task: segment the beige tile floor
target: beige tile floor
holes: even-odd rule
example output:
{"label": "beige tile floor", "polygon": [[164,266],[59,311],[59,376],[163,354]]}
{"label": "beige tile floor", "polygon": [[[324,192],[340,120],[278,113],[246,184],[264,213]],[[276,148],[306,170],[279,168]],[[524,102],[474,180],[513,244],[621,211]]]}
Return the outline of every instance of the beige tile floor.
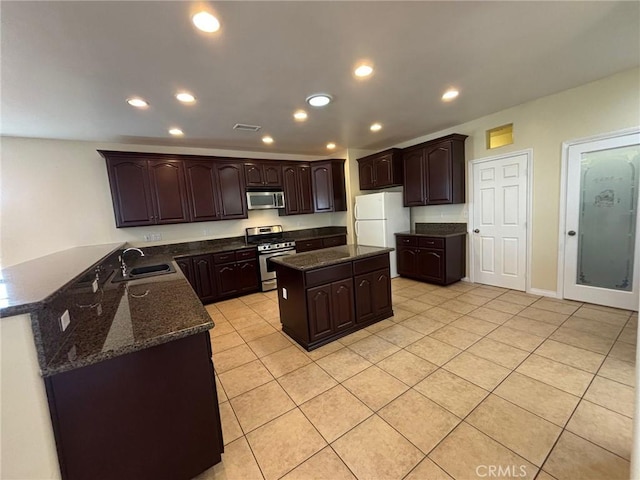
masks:
{"label": "beige tile floor", "polygon": [[513,291],[461,282],[444,288],[397,277],[392,283],[395,316],[308,353],[281,332],[276,292],[260,293],[206,306],[217,325],[211,332],[225,447],[223,462],[199,476],[197,480],[306,479],[415,480],[491,478],[586,479],[628,479],[632,429],[637,314],[628,311],[539,297]]}

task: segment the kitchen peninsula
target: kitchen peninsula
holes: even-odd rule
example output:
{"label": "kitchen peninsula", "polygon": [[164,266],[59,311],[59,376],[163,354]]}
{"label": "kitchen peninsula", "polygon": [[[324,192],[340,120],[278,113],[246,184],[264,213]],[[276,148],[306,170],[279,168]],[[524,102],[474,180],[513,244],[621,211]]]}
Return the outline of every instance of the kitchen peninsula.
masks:
{"label": "kitchen peninsula", "polygon": [[368,326],[393,315],[389,263],[389,253],[394,249],[355,245],[345,245],[336,247],[270,259],[278,277],[278,297],[283,331],[309,351],[343,336]]}
{"label": "kitchen peninsula", "polygon": [[114,479],[119,478],[155,479],[160,478],[190,479],[220,461],[223,445],[208,330],[215,325],[170,255],[147,255],[143,260],[170,267],[163,273],[143,274],[118,281],[122,244],[74,248],[2,270],[8,292],[0,307],[2,341],[3,451],[11,465],[3,465],[4,478]]}

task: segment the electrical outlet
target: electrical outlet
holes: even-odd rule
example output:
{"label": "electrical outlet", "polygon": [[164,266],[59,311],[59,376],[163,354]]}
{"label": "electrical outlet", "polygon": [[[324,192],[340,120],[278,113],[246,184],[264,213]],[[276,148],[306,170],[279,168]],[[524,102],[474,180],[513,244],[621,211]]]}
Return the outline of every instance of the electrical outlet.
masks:
{"label": "electrical outlet", "polygon": [[288,298],[287,289],[283,287],[282,289],[282,293],[283,299],[287,300],[286,299]]}
{"label": "electrical outlet", "polygon": [[63,332],[66,330],[70,323],[70,315],[68,310],[64,310],[66,311],[61,315],[60,320],[60,327]]}
{"label": "electrical outlet", "polygon": [[151,241],[151,234],[147,234],[143,235],[143,237],[144,241],[148,241],[147,242]]}
{"label": "electrical outlet", "polygon": [[152,236],[152,240],[154,241],[158,241],[162,240],[162,235],[159,233],[153,233]]}
{"label": "electrical outlet", "polygon": [[98,278],[95,278],[92,283],[92,289],[93,293],[96,293],[98,289]]}
{"label": "electrical outlet", "polygon": [[205,228],[203,231],[204,236],[211,236],[213,233],[212,229],[210,228]]}

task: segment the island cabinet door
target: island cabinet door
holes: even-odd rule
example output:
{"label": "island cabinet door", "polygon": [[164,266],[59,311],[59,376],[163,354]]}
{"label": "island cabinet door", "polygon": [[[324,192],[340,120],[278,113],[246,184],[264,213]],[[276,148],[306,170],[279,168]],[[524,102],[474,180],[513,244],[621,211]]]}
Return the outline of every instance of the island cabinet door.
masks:
{"label": "island cabinet door", "polygon": [[195,280],[196,292],[203,303],[214,301],[217,297],[216,286],[213,267],[213,257],[209,254],[192,257],[193,271],[193,276]]}
{"label": "island cabinet door", "polygon": [[311,342],[321,339],[330,335],[334,332],[332,321],[332,284],[307,289],[307,303],[310,339]]}
{"label": "island cabinet door", "polygon": [[353,326],[355,322],[354,313],[353,279],[349,278],[342,281],[331,283],[331,294],[333,325],[336,332],[344,330]]}
{"label": "island cabinet door", "polygon": [[355,287],[356,323],[365,323],[373,319],[375,315],[374,296],[374,288],[371,273],[355,276]]}
{"label": "island cabinet door", "polygon": [[374,315],[378,316],[392,311],[392,303],[391,290],[390,273],[389,269],[384,269],[382,270],[376,271],[371,274],[372,279],[372,283],[374,306]]}

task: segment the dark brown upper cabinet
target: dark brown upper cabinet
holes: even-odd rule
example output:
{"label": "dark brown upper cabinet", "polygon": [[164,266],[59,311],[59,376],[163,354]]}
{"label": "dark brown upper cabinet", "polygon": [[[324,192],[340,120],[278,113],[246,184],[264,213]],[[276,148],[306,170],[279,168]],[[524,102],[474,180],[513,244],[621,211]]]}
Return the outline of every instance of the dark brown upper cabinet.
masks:
{"label": "dark brown upper cabinet", "polygon": [[283,188],[285,199],[285,205],[284,214],[289,215],[314,213],[313,202],[312,185],[311,168],[309,164],[305,163],[297,165],[293,164],[288,164],[283,167]]}
{"label": "dark brown upper cabinet", "polygon": [[247,209],[242,165],[238,163],[222,163],[209,160],[185,160],[190,210],[190,222],[247,218]]}
{"label": "dark brown upper cabinet", "polygon": [[311,164],[311,172],[313,192],[314,212],[318,213],[325,212],[346,211],[346,197],[344,173],[344,160],[330,160],[323,162],[315,162]]}
{"label": "dark brown upper cabinet", "polygon": [[247,206],[244,185],[244,178],[242,164],[238,163],[220,163],[216,162],[215,165],[218,181],[218,190],[220,199],[221,219],[238,219],[247,218]]}
{"label": "dark brown upper cabinet", "polygon": [[333,192],[332,167],[330,162],[323,162],[321,163],[314,163],[311,167],[312,186],[313,190],[314,212],[318,213],[323,212],[333,212]]}
{"label": "dark brown upper cabinet", "polygon": [[403,152],[404,182],[404,206],[414,206],[465,203],[465,166],[464,143],[467,136],[458,134],[453,134],[444,137],[407,148]]}
{"label": "dark brown upper cabinet", "polygon": [[392,148],[363,158],[357,159],[359,171],[359,181],[361,190],[368,190],[385,188],[403,185],[403,172],[402,149]]}
{"label": "dark brown upper cabinet", "polygon": [[213,162],[205,160],[200,161],[196,160],[187,160],[185,163],[190,214],[190,218],[192,222],[201,221],[212,221],[221,219],[220,194],[218,190],[217,171]]}
{"label": "dark brown upper cabinet", "polygon": [[251,188],[259,188],[263,187],[272,188],[282,188],[282,168],[281,164],[256,162],[252,162],[250,163],[244,163],[244,172],[246,183],[246,187]]}
{"label": "dark brown upper cabinet", "polygon": [[189,217],[184,166],[182,162],[168,159],[149,159],[139,155],[131,154],[111,155],[112,152],[100,152],[106,157],[117,227],[141,226],[146,225],[180,223],[189,221]]}

